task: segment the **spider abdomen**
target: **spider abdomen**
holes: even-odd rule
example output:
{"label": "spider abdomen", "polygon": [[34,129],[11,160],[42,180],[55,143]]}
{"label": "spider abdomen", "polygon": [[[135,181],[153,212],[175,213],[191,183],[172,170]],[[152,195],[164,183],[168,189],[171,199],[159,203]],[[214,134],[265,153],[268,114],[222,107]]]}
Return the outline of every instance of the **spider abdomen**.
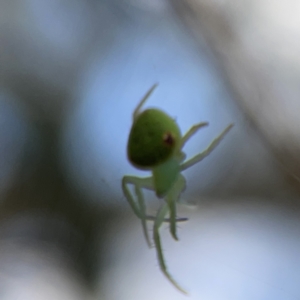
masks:
{"label": "spider abdomen", "polygon": [[135,166],[142,169],[150,169],[164,162],[170,158],[178,147],[181,137],[180,130],[175,120],[161,110],[155,109],[147,109],[140,114],[133,124],[130,132],[127,149],[129,161]]}

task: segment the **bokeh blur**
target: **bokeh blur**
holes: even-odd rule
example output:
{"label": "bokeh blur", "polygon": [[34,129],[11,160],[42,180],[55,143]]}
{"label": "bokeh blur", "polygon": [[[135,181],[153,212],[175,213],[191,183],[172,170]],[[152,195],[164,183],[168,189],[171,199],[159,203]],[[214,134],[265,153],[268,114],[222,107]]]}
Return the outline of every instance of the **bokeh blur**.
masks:
{"label": "bokeh blur", "polygon": [[[223,1],[189,0],[1,0],[0,8],[0,299],[8,300],[21,299],[94,299],[113,300],[158,299],[186,299],[168,282],[159,269],[154,249],[147,248],[139,221],[130,209],[121,189],[121,180],[124,175],[148,176],[148,172],[136,170],[126,159],[126,146],[134,108],[153,83],[160,83],[146,105],[161,108],[175,118],[183,132],[199,121],[209,121],[209,127],[201,130],[187,143],[185,150],[188,158],[200,152],[231,122],[236,125],[213,153],[202,162],[184,172],[188,187],[182,196],[179,215],[190,219],[179,226],[180,242],[173,241],[166,225],[161,229],[164,252],[170,272],[188,292],[191,299],[234,300],[260,299],[264,300],[299,299],[300,261],[299,151],[300,139],[298,127],[300,64],[298,59],[300,35],[299,4],[291,0],[275,5],[269,0]],[[160,204],[151,192],[147,192],[147,205],[154,214]]]}

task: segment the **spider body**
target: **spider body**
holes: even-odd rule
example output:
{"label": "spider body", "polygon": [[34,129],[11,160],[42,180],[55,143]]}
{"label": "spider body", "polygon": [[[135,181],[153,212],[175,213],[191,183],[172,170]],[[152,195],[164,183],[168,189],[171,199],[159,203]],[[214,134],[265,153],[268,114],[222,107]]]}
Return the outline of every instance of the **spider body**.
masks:
{"label": "spider body", "polygon": [[[175,120],[164,112],[158,109],[148,109],[141,111],[142,106],[152,93],[157,86],[155,83],[142,99],[134,111],[133,116],[133,122],[128,141],[127,152],[128,159],[133,166],[139,169],[152,171],[152,176],[146,177],[124,176],[122,180],[122,186],[123,192],[128,202],[136,215],[141,221],[145,238],[149,246],[151,246],[147,228],[147,221],[154,221],[153,230],[153,239],[156,250],[160,268],[165,275],[177,289],[184,293],[186,293],[173,278],[168,271],[164,259],[160,237],[159,230],[163,222],[168,222],[170,225],[170,232],[174,239],[178,241],[176,226],[177,222],[186,221],[186,218],[177,218],[176,211],[176,205],[186,185],[186,181],[181,172],[199,162],[209,154],[220,142],[232,127],[232,124],[226,127],[220,135],[212,141],[210,145],[202,152],[187,160],[185,155],[182,149],[187,141],[201,128],[209,124],[206,122],[198,123],[190,128],[186,134],[182,135],[179,127]],[[147,215],[142,189],[146,189],[154,191],[157,197],[163,199],[161,207],[155,217]],[[135,197],[129,188],[129,185],[133,185]],[[169,214],[169,218],[165,217]]]}

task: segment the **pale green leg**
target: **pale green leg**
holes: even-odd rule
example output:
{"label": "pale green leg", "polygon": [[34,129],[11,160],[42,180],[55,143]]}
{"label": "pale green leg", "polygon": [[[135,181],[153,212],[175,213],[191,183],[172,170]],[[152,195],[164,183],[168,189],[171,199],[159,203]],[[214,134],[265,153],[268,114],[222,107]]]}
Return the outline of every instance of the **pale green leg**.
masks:
{"label": "pale green leg", "polygon": [[154,223],[153,233],[153,237],[157,254],[159,265],[161,270],[164,274],[175,287],[180,291],[185,294],[187,294],[187,292],[182,288],[179,285],[170,274],[167,269],[167,268],[163,254],[163,252],[160,237],[159,230],[163,222],[166,215],[169,211],[169,206],[166,202],[158,211],[156,219]]}
{"label": "pale green leg", "polygon": [[[176,220],[176,222],[184,222],[188,221],[188,218],[186,217],[177,217]],[[155,221],[156,217],[157,216],[153,216],[147,215],[146,217],[147,221]],[[165,218],[163,221],[163,222],[170,223],[171,221],[171,219],[169,218]]]}
{"label": "pale green leg", "polygon": [[[181,163],[180,170],[182,171],[189,168],[190,167],[199,162],[211,153],[218,145],[225,136],[230,130],[233,126],[233,124],[231,124],[227,126],[219,136],[215,138],[207,148],[202,152],[188,160],[182,164]],[[189,136],[190,137],[192,134]]]}
{"label": "pale green leg", "polygon": [[[148,233],[146,221],[147,221],[146,210],[143,194],[141,190],[141,188],[147,188],[145,189],[153,190],[153,184],[152,177],[141,178],[132,176],[124,176],[122,180],[122,186],[123,192],[132,209],[136,215],[141,221],[145,238],[149,247],[151,247],[151,244]],[[137,198],[137,203],[134,199],[127,185],[130,184],[134,185],[135,191]]]}
{"label": "pale green leg", "polygon": [[167,195],[165,199],[169,207],[170,217],[170,230],[171,234],[175,240],[178,240],[177,233],[177,229],[176,208],[177,202],[179,199],[180,195],[185,188],[186,182],[183,176],[181,175],[180,174],[176,182],[169,193]]}
{"label": "pale green leg", "polygon": [[141,100],[134,111],[133,116],[133,121],[135,121],[136,117],[139,115],[140,111],[141,108],[150,96],[154,90],[158,85],[159,84],[154,84],[145,95]]}
{"label": "pale green leg", "polygon": [[[122,180],[122,186],[123,192],[127,200],[135,214],[141,221],[145,238],[150,248],[151,244],[148,233],[146,221],[148,220],[153,221],[157,218],[156,217],[147,215],[146,212],[146,208],[143,194],[141,189],[144,188],[150,190],[154,190],[152,177],[147,177],[143,178],[132,176],[124,176]],[[137,198],[136,202],[128,187],[129,183],[133,185]],[[187,221],[187,218],[177,218],[174,222],[180,222]],[[170,222],[173,220],[165,218],[162,222]]]}
{"label": "pale green leg", "polygon": [[180,149],[182,149],[187,141],[200,129],[209,125],[208,122],[203,122],[196,124],[191,127],[182,138],[181,141],[181,145]]}

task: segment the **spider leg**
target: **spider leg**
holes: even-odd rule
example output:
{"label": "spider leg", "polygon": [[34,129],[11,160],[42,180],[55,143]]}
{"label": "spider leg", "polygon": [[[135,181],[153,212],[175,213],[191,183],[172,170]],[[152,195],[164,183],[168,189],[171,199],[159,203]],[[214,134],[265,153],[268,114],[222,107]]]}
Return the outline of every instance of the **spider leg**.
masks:
{"label": "spider leg", "polygon": [[202,152],[193,157],[185,162],[180,166],[180,170],[182,171],[190,167],[199,162],[211,153],[217,146],[225,136],[230,130],[233,126],[233,124],[230,124],[224,129],[220,135],[216,137],[206,149]]}
{"label": "spider leg", "polygon": [[182,288],[179,285],[170,274],[167,269],[163,253],[160,236],[159,231],[160,228],[165,218],[165,217],[169,210],[169,207],[167,203],[164,203],[158,212],[154,223],[153,233],[153,237],[157,254],[159,265],[161,270],[164,274],[175,287],[180,291],[185,294],[187,294],[187,292]]}
{"label": "spider leg", "polygon": [[150,96],[154,90],[158,85],[157,83],[153,85],[145,95],[140,101],[136,108],[135,109],[133,115],[133,121],[135,121],[136,117],[139,115],[140,111],[141,108],[146,101]]}
{"label": "spider leg", "polygon": [[[150,248],[152,246],[150,240],[148,233],[146,221],[147,221],[145,201],[144,200],[143,194],[141,189],[144,188],[151,190],[153,190],[153,184],[152,177],[148,177],[142,178],[131,176],[124,176],[122,180],[122,186],[123,192],[127,200],[135,214],[141,221],[144,235],[147,243]],[[135,201],[128,187],[128,183],[134,185],[135,192],[137,197],[137,201]]]}
{"label": "spider leg", "polygon": [[167,195],[165,199],[169,207],[170,219],[170,230],[171,234],[175,240],[178,240],[176,222],[178,221],[176,218],[176,208],[177,202],[179,199],[180,195],[185,188],[186,183],[185,178],[181,175],[179,175],[179,176],[173,187],[169,193]]}
{"label": "spider leg", "polygon": [[197,124],[196,124],[191,127],[184,135],[181,140],[181,145],[180,149],[182,149],[187,141],[201,128],[209,125],[209,123],[207,122],[202,122]]}
{"label": "spider leg", "polygon": [[[136,216],[141,220],[144,235],[148,245],[151,247],[150,239],[148,233],[146,221],[155,221],[156,217],[147,215],[146,212],[146,208],[143,194],[141,189],[144,188],[150,190],[154,190],[152,177],[147,177],[143,178],[132,176],[124,176],[122,180],[122,186],[123,192],[127,200]],[[134,188],[136,196],[136,200],[130,191],[128,185],[132,184]],[[187,221],[187,218],[175,218],[175,222],[182,222]],[[165,218],[162,222],[174,222],[171,218]]]}
{"label": "spider leg", "polygon": [[[176,222],[184,222],[188,221],[188,218],[186,217],[177,217],[176,220]],[[146,218],[148,221],[155,221],[156,217],[157,216],[153,216],[147,215]],[[171,221],[171,219],[169,218],[164,218],[163,222],[170,223]]]}

